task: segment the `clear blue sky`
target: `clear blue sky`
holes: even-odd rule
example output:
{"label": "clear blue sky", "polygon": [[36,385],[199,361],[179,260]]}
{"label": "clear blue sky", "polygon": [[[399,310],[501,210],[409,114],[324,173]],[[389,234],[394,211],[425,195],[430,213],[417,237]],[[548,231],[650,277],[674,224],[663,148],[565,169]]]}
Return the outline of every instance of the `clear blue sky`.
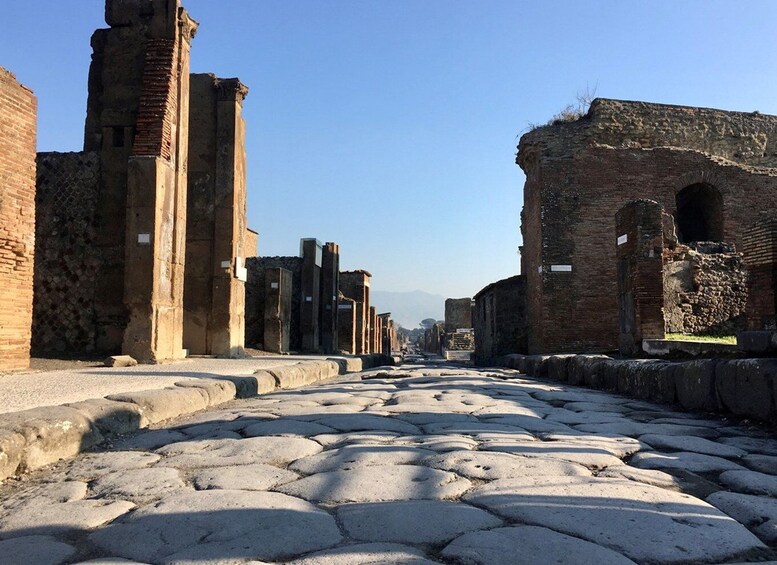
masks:
{"label": "clear blue sky", "polygon": [[[248,125],[249,225],[260,232],[261,255],[296,255],[300,236],[341,243],[343,269],[364,268],[372,272],[375,289],[400,291],[418,289],[447,296],[471,296],[487,283],[516,273],[523,176],[513,160],[517,138],[531,123],[544,123],[589,84],[601,96],[777,114],[777,2],[741,0],[568,1],[467,0],[183,0],[201,28],[193,43],[192,71],[239,77],[252,89],[244,106]],[[79,150],[82,142],[91,32],[104,25],[102,0],[3,0],[0,24],[0,61],[39,96],[39,150]]]}

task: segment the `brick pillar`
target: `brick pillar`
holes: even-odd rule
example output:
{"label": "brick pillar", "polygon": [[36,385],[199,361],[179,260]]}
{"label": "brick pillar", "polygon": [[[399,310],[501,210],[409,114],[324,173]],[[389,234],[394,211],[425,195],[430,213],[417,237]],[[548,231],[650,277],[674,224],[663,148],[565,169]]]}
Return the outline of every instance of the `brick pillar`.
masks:
{"label": "brick pillar", "polygon": [[777,219],[768,218],[755,223],[744,232],[742,238],[742,249],[747,272],[748,295],[745,313],[748,330],[777,330]]}
{"label": "brick pillar", "polygon": [[37,99],[31,91],[18,83],[11,73],[0,67],[0,282],[0,370],[23,369],[29,367],[33,298],[33,276],[35,241],[36,140]]}
{"label": "brick pillar", "polygon": [[335,243],[327,242],[323,249],[321,277],[320,308],[320,334],[321,348],[324,353],[335,353],[338,349],[338,304],[339,282],[339,246]]}
{"label": "brick pillar", "polygon": [[663,248],[664,244],[663,209],[658,203],[648,200],[637,200],[629,203],[616,213],[616,247],[620,330],[619,337],[620,352],[625,355],[634,355],[641,351],[643,339],[660,339],[664,337],[664,322],[663,307],[664,297],[663,274]]}
{"label": "brick pillar", "polygon": [[369,297],[370,281],[371,275],[367,271],[361,270],[349,271],[340,273],[340,290],[344,296],[355,301],[356,316],[355,343],[355,353],[360,355],[368,353],[370,348],[369,335],[370,320],[369,317]]}
{"label": "brick pillar", "polygon": [[338,305],[337,330],[338,350],[348,354],[356,354],[356,322],[357,310],[355,301],[344,297],[340,297]]}
{"label": "brick pillar", "polygon": [[265,281],[263,350],[278,353],[287,353],[290,348],[290,332],[292,289],[292,273],[286,269],[278,268],[267,268],[265,272]]}
{"label": "brick pillar", "polygon": [[302,350],[306,352],[320,352],[319,320],[320,302],[321,271],[323,255],[322,243],[313,238],[301,239],[301,255],[303,259],[302,274],[302,301],[300,310]]}
{"label": "brick pillar", "polygon": [[140,100],[136,125],[137,131],[127,169],[126,241],[124,283],[124,302],[129,313],[129,320],[123,338],[123,352],[145,362],[179,358],[183,356],[183,306],[188,142],[190,41],[196,31],[196,25],[174,0],[151,22],[152,36],[147,42]]}

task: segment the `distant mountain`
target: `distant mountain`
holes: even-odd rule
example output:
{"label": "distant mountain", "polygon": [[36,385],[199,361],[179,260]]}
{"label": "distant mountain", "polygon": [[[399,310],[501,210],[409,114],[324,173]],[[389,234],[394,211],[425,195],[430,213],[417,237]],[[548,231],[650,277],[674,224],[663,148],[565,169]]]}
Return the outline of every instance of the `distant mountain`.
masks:
{"label": "distant mountain", "polygon": [[407,329],[418,327],[420,321],[427,318],[433,318],[437,320],[444,320],[445,297],[417,290],[408,292],[372,291],[370,297],[370,303],[376,307],[379,313],[386,312],[391,312],[393,319]]}

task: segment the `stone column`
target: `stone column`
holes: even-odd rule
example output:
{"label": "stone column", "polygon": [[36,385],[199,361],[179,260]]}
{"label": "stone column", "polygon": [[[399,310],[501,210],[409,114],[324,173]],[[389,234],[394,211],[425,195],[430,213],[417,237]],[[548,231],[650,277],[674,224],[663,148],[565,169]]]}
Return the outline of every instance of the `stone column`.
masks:
{"label": "stone column", "polygon": [[354,300],[341,296],[338,305],[337,330],[338,350],[351,355],[356,354],[356,320],[357,312],[356,303]]}
{"label": "stone column", "polygon": [[664,314],[663,254],[664,240],[663,209],[658,203],[648,200],[637,200],[629,203],[616,213],[616,245],[619,315],[620,324],[619,343],[620,352],[625,355],[634,355],[641,352],[643,339],[664,339]]}
{"label": "stone column", "polygon": [[314,238],[301,239],[301,250],[300,254],[303,259],[302,274],[302,301],[300,310],[302,350],[306,352],[320,352],[319,319],[321,283],[321,271],[323,256],[322,244]]}
{"label": "stone column", "polygon": [[292,273],[286,269],[278,268],[267,268],[265,274],[264,329],[263,346],[266,351],[281,353],[288,353],[290,346],[290,329],[292,286]]}
{"label": "stone column", "polygon": [[327,242],[323,248],[320,301],[320,334],[321,348],[324,353],[335,353],[338,348],[338,304],[339,282],[339,246],[335,243]]}

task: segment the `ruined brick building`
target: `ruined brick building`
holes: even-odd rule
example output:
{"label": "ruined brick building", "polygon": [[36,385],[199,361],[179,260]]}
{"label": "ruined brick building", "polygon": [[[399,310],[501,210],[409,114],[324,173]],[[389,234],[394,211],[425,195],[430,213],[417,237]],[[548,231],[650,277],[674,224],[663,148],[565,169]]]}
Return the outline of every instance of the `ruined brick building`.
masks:
{"label": "ruined brick building", "polygon": [[[522,220],[522,271],[526,277],[527,350],[533,352],[610,350],[618,347],[618,320],[615,213],[627,203],[643,197],[656,201],[672,218],[678,243],[698,253],[705,251],[691,244],[704,241],[725,242],[741,249],[743,232],[754,221],[754,211],[777,207],[777,116],[635,102],[595,99],[586,115],[575,121],[552,123],[525,134],[519,142],[517,161],[526,174]],[[725,261],[692,257],[684,251],[679,260],[706,264],[712,273]],[[685,309],[694,312],[693,296]],[[740,306],[745,299],[737,293]]]}

